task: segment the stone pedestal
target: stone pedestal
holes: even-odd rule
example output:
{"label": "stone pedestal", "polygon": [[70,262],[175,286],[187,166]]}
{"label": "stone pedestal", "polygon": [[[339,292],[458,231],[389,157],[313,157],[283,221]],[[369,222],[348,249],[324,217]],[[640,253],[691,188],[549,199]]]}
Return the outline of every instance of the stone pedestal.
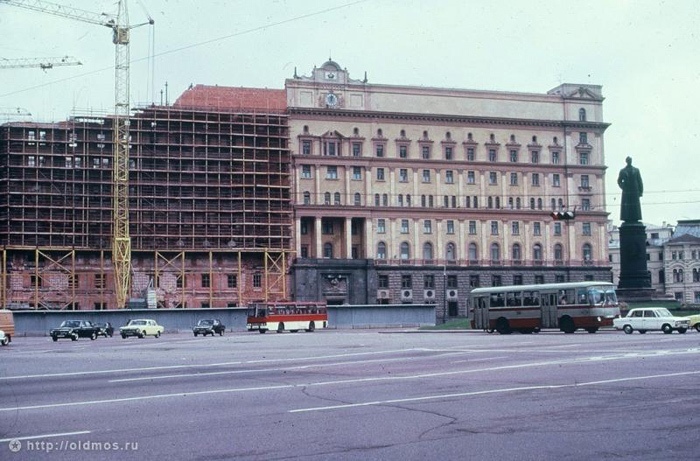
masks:
{"label": "stone pedestal", "polygon": [[626,301],[640,301],[651,300],[654,291],[651,287],[651,277],[647,268],[646,235],[644,224],[639,222],[632,223],[624,222],[620,228],[620,278],[617,292],[619,297]]}

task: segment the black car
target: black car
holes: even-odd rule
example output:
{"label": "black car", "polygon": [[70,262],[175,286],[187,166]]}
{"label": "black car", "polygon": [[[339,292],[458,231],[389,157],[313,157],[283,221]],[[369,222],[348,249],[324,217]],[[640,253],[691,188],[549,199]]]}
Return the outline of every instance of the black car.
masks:
{"label": "black car", "polygon": [[98,336],[111,337],[112,337],[114,332],[114,328],[111,323],[107,322],[102,322],[104,323],[95,323],[94,325],[98,327],[99,328],[98,335]]}
{"label": "black car", "polygon": [[72,339],[72,341],[76,341],[79,337],[90,338],[91,340],[95,340],[100,329],[89,321],[83,320],[67,320],[62,322],[60,326],[51,330],[50,335],[55,342],[60,338]]}
{"label": "black car", "polygon": [[225,329],[225,325],[221,323],[220,319],[203,319],[198,321],[197,325],[193,328],[193,332],[195,337],[201,334],[205,336],[209,334],[213,336],[217,332],[220,336],[224,334]]}

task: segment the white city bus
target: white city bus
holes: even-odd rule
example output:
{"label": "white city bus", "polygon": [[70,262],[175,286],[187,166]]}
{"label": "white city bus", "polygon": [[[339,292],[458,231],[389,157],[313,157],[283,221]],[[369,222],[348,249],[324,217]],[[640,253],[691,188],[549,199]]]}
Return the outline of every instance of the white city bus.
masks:
{"label": "white city bus", "polygon": [[569,333],[574,333],[579,327],[593,334],[601,327],[612,326],[614,318],[621,314],[614,285],[608,282],[589,281],[585,282],[557,283],[529,285],[499,286],[472,289],[468,302],[470,319],[472,328],[505,334],[515,331],[526,333],[538,332],[542,329],[553,328]]}

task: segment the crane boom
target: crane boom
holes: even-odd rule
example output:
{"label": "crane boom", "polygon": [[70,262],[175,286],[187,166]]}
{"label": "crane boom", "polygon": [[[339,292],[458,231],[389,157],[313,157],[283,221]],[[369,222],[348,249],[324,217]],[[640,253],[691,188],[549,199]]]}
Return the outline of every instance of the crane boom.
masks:
{"label": "crane boom", "polygon": [[129,123],[130,107],[129,103],[130,65],[129,42],[130,29],[147,24],[154,24],[153,18],[142,24],[130,26],[126,0],[119,0],[116,16],[100,13],[94,13],[87,11],[63,6],[55,3],[37,0],[0,0],[0,4],[6,4],[108,27],[113,31],[112,41],[115,46],[115,108],[113,134],[113,227],[112,258],[114,266],[116,300],[118,308],[125,308],[131,284],[131,242],[129,230]]}
{"label": "crane boom", "polygon": [[82,63],[75,58],[70,56],[65,56],[61,57],[31,58],[8,59],[4,58],[0,58],[0,69],[7,68],[40,68],[44,70],[50,69],[54,67],[69,66],[82,65]]}

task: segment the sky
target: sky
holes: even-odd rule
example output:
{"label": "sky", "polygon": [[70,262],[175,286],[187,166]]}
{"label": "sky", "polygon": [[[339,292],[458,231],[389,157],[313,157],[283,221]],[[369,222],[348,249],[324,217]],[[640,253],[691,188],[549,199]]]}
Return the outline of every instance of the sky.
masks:
{"label": "sky", "polygon": [[[154,26],[135,27],[131,33],[131,105],[171,103],[191,84],[284,89],[284,79],[307,74],[330,58],[348,70],[351,78],[362,79],[366,71],[370,83],[535,93],[544,93],[562,83],[602,85],[604,122],[611,123],[604,136],[607,208],[614,223],[619,225],[620,191],[615,180],[628,155],[641,172],[645,189],[642,201],[643,221],[649,225],[676,224],[678,220],[700,219],[700,156],[694,152],[700,131],[700,2],[693,0],[324,0],[128,0],[129,20],[133,26],[154,19]],[[48,69],[0,68],[0,124],[14,120],[62,121],[74,113],[111,113],[114,105],[114,46],[109,28],[4,4],[0,1],[0,67],[3,59],[73,56],[83,65]],[[94,12],[116,13],[117,0],[54,0],[59,4]]]}

